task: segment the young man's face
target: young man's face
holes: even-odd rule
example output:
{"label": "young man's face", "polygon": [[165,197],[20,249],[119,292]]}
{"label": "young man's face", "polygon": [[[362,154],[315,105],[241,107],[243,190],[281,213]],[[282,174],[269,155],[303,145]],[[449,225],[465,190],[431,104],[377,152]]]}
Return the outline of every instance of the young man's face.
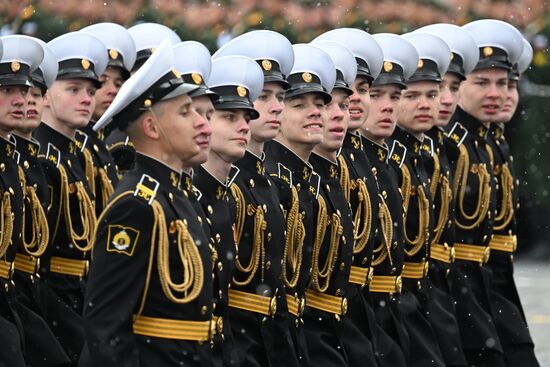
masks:
{"label": "young man's face", "polygon": [[97,89],[95,96],[96,102],[93,117],[96,122],[101,117],[113,101],[124,81],[121,72],[120,68],[109,66],[101,76],[100,80],[102,84],[101,88]]}
{"label": "young man's face", "polygon": [[45,106],[49,107],[51,115],[70,129],[80,129],[85,127],[89,122],[95,107],[95,98],[96,88],[91,80],[83,79],[70,79],[66,80],[56,80],[45,95]]}
{"label": "young man's face", "polygon": [[261,94],[254,103],[254,108],[259,112],[260,116],[258,119],[252,120],[250,121],[249,125],[251,133],[251,139],[258,142],[266,142],[271,140],[277,136],[281,125],[281,114],[283,110],[284,92],[282,85],[280,83],[272,82],[265,83]]}
{"label": "young man's face", "polygon": [[349,131],[355,131],[362,126],[366,119],[368,114],[369,99],[369,84],[367,79],[362,76],[358,76],[355,80],[352,86],[353,93],[350,97],[350,106],[349,108],[350,120],[348,128]]}
{"label": "young man's face", "polygon": [[210,121],[213,130],[211,141],[210,154],[216,154],[223,160],[228,163],[232,163],[238,160],[244,156],[250,137],[250,129],[248,125],[250,119],[249,112],[241,109],[233,110],[215,110]]}
{"label": "young man's face", "polygon": [[[215,110],[210,97],[205,95],[193,98],[192,99],[191,108],[201,117],[201,121],[207,122],[201,126],[204,129],[211,131],[210,122],[212,116]],[[210,147],[210,138],[211,134],[209,133],[203,135],[204,140],[204,144],[200,145],[201,149],[200,153],[190,160],[192,166],[198,165],[203,163],[207,161],[208,156],[208,152]]]}
{"label": "young man's face", "polygon": [[31,132],[38,127],[41,122],[42,113],[44,108],[43,96],[41,88],[37,87],[33,87],[28,89],[26,97],[26,114],[21,127],[16,129],[26,134]]}
{"label": "young man's face", "polygon": [[362,133],[367,137],[372,140],[379,143],[385,139],[392,135],[396,125],[399,102],[401,98],[401,90],[400,86],[393,84],[387,85],[371,86],[369,93],[370,97],[369,108],[369,112],[366,120],[361,129]]}
{"label": "young man's face", "polygon": [[517,108],[519,102],[518,83],[516,80],[509,80],[505,100],[501,111],[498,118],[497,117],[497,122],[501,122],[505,123],[511,120]]}
{"label": "young man's face", "polygon": [[459,99],[459,90],[461,81],[457,75],[453,73],[446,73],[440,85],[440,89],[439,110],[435,125],[439,127],[445,127],[449,122],[456,109]]}
{"label": "young man's face", "polygon": [[496,121],[503,106],[507,91],[508,79],[508,74],[507,70],[498,68],[488,68],[474,71],[468,75],[467,79],[462,82],[460,89],[460,98],[459,105],[468,113],[483,123],[488,123]]}
{"label": "young man's face", "polygon": [[323,141],[317,146],[324,150],[331,153],[336,152],[341,148],[348,126],[350,118],[349,107],[350,103],[350,99],[344,91],[340,89],[336,89],[331,92],[332,100],[326,107],[327,114],[327,118],[323,131],[324,129]]}
{"label": "young man's face", "polygon": [[212,132],[207,120],[202,117],[193,109],[191,98],[187,95],[183,95],[161,102],[154,107],[160,129],[160,135],[168,160],[176,160],[182,163],[183,167],[190,167],[195,164],[194,160],[196,156],[201,154],[209,146],[209,138]]}
{"label": "young man's face", "polygon": [[433,127],[438,114],[439,100],[439,83],[431,81],[420,81],[407,84],[407,89],[402,91],[402,95],[399,104],[398,122],[399,126],[413,134],[421,134]]}
{"label": "young man's face", "polygon": [[303,145],[308,145],[312,148],[323,140],[323,122],[326,115],[326,109],[324,100],[318,93],[306,93],[286,100],[282,115],[282,123],[279,134],[287,141],[292,144]]}
{"label": "young man's face", "polygon": [[29,87],[17,86],[7,86],[3,87],[0,87],[0,136],[6,137],[12,130],[19,128],[23,124],[25,117],[25,100],[28,88]]}

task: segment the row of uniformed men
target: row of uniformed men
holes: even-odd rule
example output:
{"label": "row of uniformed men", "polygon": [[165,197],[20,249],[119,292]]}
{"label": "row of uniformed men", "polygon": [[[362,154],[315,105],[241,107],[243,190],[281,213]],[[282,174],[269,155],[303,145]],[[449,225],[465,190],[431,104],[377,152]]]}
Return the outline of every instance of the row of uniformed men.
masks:
{"label": "row of uniformed men", "polygon": [[323,34],[310,44],[291,45],[285,37],[272,31],[251,31],[230,41],[213,55],[197,41],[182,42],[174,32],[159,24],[141,24],[129,29],[105,22],[57,38],[47,44],[27,36],[4,36],[0,72],[2,213],[0,339],[6,347],[0,350],[0,363],[9,366],[143,366],[148,365],[223,366],[495,366],[538,365],[514,282],[512,256],[516,246],[514,209],[517,205],[517,189],[510,152],[501,130],[517,108],[517,81],[532,59],[532,49],[513,26],[496,20],[481,20],[459,27],[446,24],[430,25],[405,35],[370,34],[356,29],[338,29]]}

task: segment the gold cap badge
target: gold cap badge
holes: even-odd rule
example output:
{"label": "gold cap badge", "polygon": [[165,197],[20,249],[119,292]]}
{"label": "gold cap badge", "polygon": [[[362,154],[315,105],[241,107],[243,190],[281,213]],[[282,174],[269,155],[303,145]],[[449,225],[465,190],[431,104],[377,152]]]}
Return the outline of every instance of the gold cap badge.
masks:
{"label": "gold cap badge", "polygon": [[173,67],[172,72],[176,77],[176,78],[180,78],[181,77],[181,73],[179,72],[174,68]]}
{"label": "gold cap badge", "polygon": [[493,48],[488,46],[483,48],[483,55],[486,57],[490,57],[493,53]]}
{"label": "gold cap badge", "polygon": [[312,80],[312,75],[310,73],[306,72],[305,71],[302,75],[302,79],[307,83],[310,83]]}
{"label": "gold cap badge", "polygon": [[383,67],[386,72],[390,72],[393,68],[393,64],[389,61],[384,61],[383,66]]}
{"label": "gold cap badge", "polygon": [[90,61],[86,59],[82,59],[81,62],[82,67],[86,70],[88,70],[90,67]]}
{"label": "gold cap badge", "polygon": [[421,59],[419,59],[417,64],[417,68],[423,68],[424,64],[423,60]]}
{"label": "gold cap badge", "polygon": [[109,51],[109,55],[111,59],[115,60],[117,59],[119,55],[118,51],[114,50],[115,49],[110,49]]}
{"label": "gold cap badge", "polygon": [[19,62],[15,61],[12,61],[11,64],[11,70],[15,73],[19,71],[21,66]]}
{"label": "gold cap badge", "polygon": [[144,106],[147,107],[151,107],[152,103],[153,102],[149,99],[145,99],[143,103]]}
{"label": "gold cap badge", "polygon": [[240,97],[245,97],[247,95],[247,91],[245,87],[242,86],[238,86],[237,88],[237,92]]}
{"label": "gold cap badge", "polygon": [[271,70],[272,68],[272,63],[268,60],[263,60],[261,64],[263,69],[267,71]]}
{"label": "gold cap badge", "polygon": [[198,85],[201,84],[202,80],[202,78],[200,74],[196,73],[192,73],[191,76],[192,79],[194,83]]}

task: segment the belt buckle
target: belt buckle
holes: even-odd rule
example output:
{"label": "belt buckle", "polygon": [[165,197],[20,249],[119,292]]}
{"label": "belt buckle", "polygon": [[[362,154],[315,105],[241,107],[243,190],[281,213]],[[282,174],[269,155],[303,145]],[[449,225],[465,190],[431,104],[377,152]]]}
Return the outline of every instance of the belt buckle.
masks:
{"label": "belt buckle", "polygon": [[452,264],[455,260],[456,256],[456,254],[454,246],[452,247],[450,247],[450,256],[449,254],[450,261]]}
{"label": "belt buckle", "polygon": [[488,246],[486,247],[485,248],[483,258],[483,264],[487,263],[490,257],[490,254],[491,250],[489,246]]}
{"label": "belt buckle", "polygon": [[343,316],[346,315],[348,308],[348,302],[347,298],[344,297],[342,300],[341,305],[341,313]]}
{"label": "belt buckle", "polygon": [[296,296],[296,300],[298,305],[298,317],[301,317],[303,314],[306,306],[306,302],[305,298],[300,298]]}
{"label": "belt buckle", "polygon": [[402,279],[401,275],[400,275],[396,277],[395,284],[395,289],[397,293],[401,293],[402,291]]}
{"label": "belt buckle", "polygon": [[274,317],[276,313],[277,309],[277,301],[276,296],[272,296],[269,302],[269,316]]}
{"label": "belt buckle", "polygon": [[429,269],[429,261],[426,260],[424,264],[423,273],[423,278],[424,278],[428,275]]}

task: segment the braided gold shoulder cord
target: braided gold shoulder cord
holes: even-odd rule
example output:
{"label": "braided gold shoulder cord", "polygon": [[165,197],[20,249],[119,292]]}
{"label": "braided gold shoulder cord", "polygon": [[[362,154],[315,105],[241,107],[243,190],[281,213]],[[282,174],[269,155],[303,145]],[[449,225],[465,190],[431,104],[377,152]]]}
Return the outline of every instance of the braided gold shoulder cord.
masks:
{"label": "braided gold shoulder cord", "polygon": [[[26,185],[26,181],[25,174],[20,166],[18,169],[19,176],[23,190],[23,210],[21,236],[21,240],[26,253],[31,256],[40,257],[45,251],[47,247],[49,239],[49,229],[46,215],[44,210],[37,195],[34,187]],[[26,210],[30,210],[31,223],[30,224],[32,236],[29,242],[26,237],[26,230],[27,226],[26,215]]]}
{"label": "braided gold shoulder cord", "polygon": [[477,167],[477,172],[471,172],[478,175],[478,196],[477,205],[472,214],[465,213],[464,204],[464,200],[468,179],[468,174],[470,170],[469,155],[467,148],[463,145],[459,145],[460,153],[453,182],[453,196],[458,199],[458,205],[461,215],[467,220],[474,221],[470,226],[463,223],[456,217],[455,222],[458,227],[467,230],[472,229],[480,225],[488,212],[491,188],[490,185],[490,176],[487,170],[486,164],[479,164]]}
{"label": "braided gold shoulder cord", "polygon": [[98,176],[100,180],[101,197],[102,207],[106,206],[110,197],[113,193],[114,192],[114,188],[109,178],[105,169],[103,168],[98,168]]}
{"label": "braided gold shoulder cord", "polygon": [[92,155],[88,149],[84,149],[82,150],[85,160],[85,173],[90,191],[94,196],[95,198],[96,192],[95,183],[94,166],[93,159]]}
{"label": "braided gold shoulder cord", "polygon": [[387,258],[389,258],[390,266],[393,266],[393,260],[391,254],[391,243],[393,236],[393,220],[388,206],[383,196],[379,194],[379,199],[380,203],[378,215],[380,220],[381,229],[383,237],[383,240],[379,247],[375,248],[373,251],[374,254],[378,254],[378,256],[374,258],[372,262],[372,266],[376,266],[380,264]]}
{"label": "braided gold shoulder cord", "polygon": [[430,191],[434,202],[439,187],[440,201],[440,208],[433,233],[434,233],[432,243],[438,243],[443,233],[443,231],[449,217],[449,209],[452,198],[452,192],[447,175],[441,175],[440,163],[438,155],[434,154],[433,158],[434,162],[434,171],[431,178]]}
{"label": "braided gold shoulder cord", "polygon": [[11,200],[11,196],[8,191],[4,191],[2,195],[2,212],[0,218],[0,258],[3,258],[10,244],[12,239],[14,219],[14,215],[12,212]]}
{"label": "braided gold shoulder cord", "polygon": [[413,240],[409,236],[406,223],[409,212],[409,207],[412,185],[411,175],[406,165],[401,166],[402,176],[402,181],[401,190],[403,194],[403,205],[405,213],[403,220],[403,236],[406,244],[413,248],[409,250],[405,248],[405,253],[409,256],[413,256],[421,250],[422,246],[426,243],[429,227],[429,203],[422,185],[418,185],[416,188],[418,205],[418,232]]}
{"label": "braided gold shoulder cord", "polygon": [[[235,198],[237,210],[236,227],[236,248],[237,252],[235,262],[237,270],[242,273],[249,275],[244,281],[238,281],[234,275],[233,279],[233,283],[240,286],[248,285],[254,278],[259,268],[261,268],[261,281],[263,282],[264,278],[265,248],[264,239],[264,235],[267,224],[264,218],[264,212],[261,206],[254,208],[251,204],[245,209],[245,200],[242,192],[237,185],[232,184],[230,188],[233,196]],[[252,246],[249,265],[243,266],[240,261],[239,254],[239,246],[244,226],[246,215],[250,216],[254,215],[254,230]]]}
{"label": "braided gold shoulder cord", "polygon": [[355,211],[354,218],[354,234],[355,246],[353,252],[355,254],[361,253],[367,244],[371,229],[372,223],[372,212],[370,196],[364,180],[360,179],[354,180],[350,180],[349,175],[349,170],[343,157],[339,155],[338,159],[340,167],[340,171],[341,175],[340,180],[341,187],[343,188],[347,202],[350,203],[350,191],[357,189],[358,205]]}
{"label": "braided gold shoulder cord", "polygon": [[[305,230],[301,215],[299,212],[299,201],[297,189],[293,185],[292,190],[292,201],[291,206],[286,215],[286,232],[284,249],[282,267],[282,279],[285,285],[290,288],[295,288],[298,282],[303,258],[303,244],[305,237]],[[291,276],[289,280],[287,267],[290,266]]]}
{"label": "braided gold shoulder cord", "polygon": [[[329,288],[331,276],[333,272],[338,256],[338,251],[343,230],[339,213],[333,213],[329,222],[326,203],[323,197],[319,195],[318,200],[319,205],[317,221],[317,230],[314,242],[312,258],[312,263],[311,282],[314,290],[321,292],[325,292]],[[328,253],[324,264],[320,268],[319,259],[322,245],[324,241],[326,230],[328,224],[332,225]]]}
{"label": "braided gold shoulder cord", "polygon": [[[69,237],[73,245],[79,250],[83,252],[89,251],[93,246],[93,241],[91,240],[96,229],[97,222],[95,213],[94,204],[86,191],[82,182],[78,181],[69,186],[67,173],[64,167],[60,164],[59,169],[61,180],[61,204],[64,212],[64,216]],[[81,234],[77,234],[73,227],[71,214],[70,195],[74,191],[78,200],[79,211],[83,230]],[[81,247],[78,243],[80,241],[85,241],[86,245]]]}
{"label": "braided gold shoulder cord", "polygon": [[495,218],[494,230],[502,230],[506,228],[509,224],[513,217],[514,212],[513,205],[513,177],[511,173],[507,163],[501,166],[500,183],[502,194],[502,198],[500,211]]}

